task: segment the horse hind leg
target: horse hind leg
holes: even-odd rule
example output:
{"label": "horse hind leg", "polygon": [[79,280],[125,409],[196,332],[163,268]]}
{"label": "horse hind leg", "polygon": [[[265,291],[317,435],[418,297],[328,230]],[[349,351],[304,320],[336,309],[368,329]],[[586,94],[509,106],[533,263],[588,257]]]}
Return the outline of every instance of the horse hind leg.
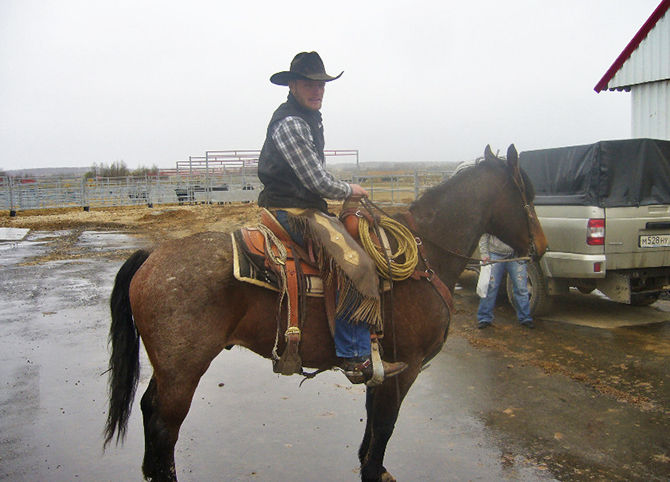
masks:
{"label": "horse hind leg", "polygon": [[145,454],[142,468],[145,478],[152,481],[164,481],[173,482],[177,480],[174,456],[174,451],[181,425],[189,410],[200,377],[188,379],[178,377],[172,378],[167,382],[161,384],[161,379],[155,372],[141,400],[141,407],[143,415],[145,438]]}
{"label": "horse hind leg", "polygon": [[172,442],[166,424],[160,416],[158,409],[158,401],[156,380],[153,376],[141,400],[141,408],[143,415],[145,450],[142,468],[145,479],[153,481],[177,481],[174,460],[174,450],[175,442]]}

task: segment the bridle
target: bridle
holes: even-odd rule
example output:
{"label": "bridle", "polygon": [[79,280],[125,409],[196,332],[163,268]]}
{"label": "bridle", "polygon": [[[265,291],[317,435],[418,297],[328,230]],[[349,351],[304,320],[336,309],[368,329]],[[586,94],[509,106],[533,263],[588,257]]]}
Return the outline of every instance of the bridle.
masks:
{"label": "bridle", "polygon": [[524,211],[525,212],[529,238],[529,244],[528,253],[530,259],[537,259],[537,248],[535,244],[535,237],[532,229],[533,217],[533,211],[531,205],[526,196],[526,188],[520,168],[517,163],[512,173],[512,178],[520,194]]}
{"label": "bridle", "polygon": [[[520,194],[523,209],[526,216],[526,222],[529,238],[528,256],[485,261],[480,258],[473,258],[444,247],[428,238],[422,238],[417,231],[416,224],[413,216],[410,211],[405,214],[405,219],[411,232],[414,234],[417,245],[421,246],[424,241],[428,241],[438,249],[447,253],[465,260],[468,262],[480,264],[482,265],[518,261],[528,261],[537,259],[537,248],[535,244],[535,237],[532,230],[533,216],[533,211],[531,205],[526,196],[526,187],[518,163],[515,168],[511,171],[511,177]],[[386,214],[379,206],[367,200],[374,207],[384,214]],[[511,170],[506,168],[508,172]]]}
{"label": "bridle", "polygon": [[[413,215],[408,211],[404,216],[407,226],[414,236],[415,240],[421,251],[425,241],[430,243],[440,250],[447,253],[472,263],[476,263],[482,265],[518,261],[528,261],[537,259],[537,248],[535,244],[535,237],[532,230],[533,216],[533,211],[530,203],[526,195],[526,188],[520,168],[518,164],[512,169],[506,168],[520,195],[523,209],[526,216],[526,222],[529,238],[528,256],[485,261],[480,258],[473,258],[444,247],[428,238],[421,236],[418,232],[417,225]],[[371,215],[373,208],[386,216],[392,217],[387,213],[377,204],[367,198],[362,198],[361,202]],[[501,191],[507,184],[506,182]]]}

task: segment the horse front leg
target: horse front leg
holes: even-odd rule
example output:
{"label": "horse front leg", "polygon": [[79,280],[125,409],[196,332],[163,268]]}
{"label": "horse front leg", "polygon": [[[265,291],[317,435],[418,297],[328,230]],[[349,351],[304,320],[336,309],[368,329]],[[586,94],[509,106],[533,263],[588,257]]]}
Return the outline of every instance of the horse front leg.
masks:
{"label": "horse front leg", "polygon": [[362,467],[363,466],[367,458],[368,453],[372,436],[373,406],[374,404],[374,394],[376,387],[366,387],[366,426],[363,439],[358,452],[358,457]]}
{"label": "horse front leg", "polygon": [[366,482],[391,482],[396,480],[386,469],[383,465],[385,451],[389,440],[392,435],[398,416],[401,403],[418,374],[420,366],[412,366],[397,376],[387,380],[380,387],[368,388],[366,395],[366,404],[367,420],[365,434],[359,452],[359,459],[361,463],[361,479]]}

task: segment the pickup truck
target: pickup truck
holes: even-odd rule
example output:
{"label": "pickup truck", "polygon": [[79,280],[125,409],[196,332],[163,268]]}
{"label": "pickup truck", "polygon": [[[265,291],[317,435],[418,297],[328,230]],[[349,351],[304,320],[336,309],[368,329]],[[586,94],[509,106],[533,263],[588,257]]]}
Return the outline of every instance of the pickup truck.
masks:
{"label": "pickup truck", "polygon": [[536,192],[535,207],[549,244],[548,250],[539,262],[528,265],[532,312],[539,315],[550,308],[551,295],[567,293],[571,287],[588,294],[596,289],[614,301],[635,305],[649,305],[670,287],[670,141],[650,139],[600,141],[594,144],[521,152],[520,164],[532,181]]}

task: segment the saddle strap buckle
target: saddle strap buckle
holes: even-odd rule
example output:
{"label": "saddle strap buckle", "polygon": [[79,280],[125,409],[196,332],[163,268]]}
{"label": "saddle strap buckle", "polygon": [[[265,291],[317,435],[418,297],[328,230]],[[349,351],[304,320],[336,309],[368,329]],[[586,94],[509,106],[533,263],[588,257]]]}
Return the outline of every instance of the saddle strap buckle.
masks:
{"label": "saddle strap buckle", "polygon": [[286,331],[285,334],[285,338],[287,342],[292,341],[290,340],[296,341],[300,341],[301,337],[301,331],[299,327],[295,326],[289,326]]}

